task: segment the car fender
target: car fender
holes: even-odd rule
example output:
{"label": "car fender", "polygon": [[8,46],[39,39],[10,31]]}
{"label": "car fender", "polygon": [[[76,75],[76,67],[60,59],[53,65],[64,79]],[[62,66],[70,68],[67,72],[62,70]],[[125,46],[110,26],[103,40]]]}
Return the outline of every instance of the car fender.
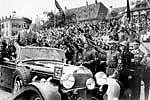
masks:
{"label": "car fender", "polygon": [[14,95],[13,100],[21,100],[17,98],[21,98],[19,97],[23,98],[23,96],[27,95],[25,94],[30,94],[30,91],[35,91],[33,92],[39,93],[37,94],[41,96],[40,97],[44,100],[61,100],[61,96],[59,92],[58,91],[58,86],[54,86],[52,83],[48,82],[33,82],[23,87],[19,92]]}

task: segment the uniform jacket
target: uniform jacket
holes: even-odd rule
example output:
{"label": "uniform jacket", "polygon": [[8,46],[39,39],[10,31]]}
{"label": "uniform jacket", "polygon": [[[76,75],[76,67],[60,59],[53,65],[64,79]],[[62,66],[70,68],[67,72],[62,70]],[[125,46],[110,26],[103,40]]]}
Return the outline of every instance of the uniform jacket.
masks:
{"label": "uniform jacket", "polygon": [[98,53],[95,49],[91,48],[93,49],[88,49],[83,51],[83,65],[88,68],[94,73],[96,72],[96,68],[98,65],[97,61],[98,55]]}
{"label": "uniform jacket", "polygon": [[112,68],[116,68],[118,63],[119,52],[118,51],[112,52],[113,51],[108,51],[107,56],[107,63],[108,67]]}
{"label": "uniform jacket", "polygon": [[135,65],[139,65],[142,64],[143,61],[145,57],[143,56],[145,55],[144,52],[143,52],[139,49],[135,49],[137,50],[132,50],[131,52],[134,56],[132,60],[131,58],[131,62],[135,63]]}

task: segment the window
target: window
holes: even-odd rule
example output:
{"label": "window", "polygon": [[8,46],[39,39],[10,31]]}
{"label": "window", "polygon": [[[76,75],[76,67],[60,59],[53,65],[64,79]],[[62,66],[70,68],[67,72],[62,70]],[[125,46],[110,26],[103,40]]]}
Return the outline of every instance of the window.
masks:
{"label": "window", "polygon": [[21,25],[17,23],[12,23],[12,27],[21,28]]}
{"label": "window", "polygon": [[1,27],[4,28],[4,24],[1,24]]}
{"label": "window", "polygon": [[18,35],[16,34],[19,32],[15,31],[12,31],[12,36]]}
{"label": "window", "polygon": [[21,28],[21,25],[18,24],[18,28]]}

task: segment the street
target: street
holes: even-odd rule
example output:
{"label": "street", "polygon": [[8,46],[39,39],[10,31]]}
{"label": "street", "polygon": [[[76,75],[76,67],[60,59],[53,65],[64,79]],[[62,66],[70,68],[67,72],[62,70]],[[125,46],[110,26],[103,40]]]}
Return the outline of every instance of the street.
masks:
{"label": "street", "polygon": [[[11,98],[12,94],[8,92],[4,91],[6,90],[0,89],[0,100],[11,100]],[[143,83],[142,81],[141,91],[141,95],[140,100],[144,100],[144,88]],[[150,96],[149,99],[150,100]]]}

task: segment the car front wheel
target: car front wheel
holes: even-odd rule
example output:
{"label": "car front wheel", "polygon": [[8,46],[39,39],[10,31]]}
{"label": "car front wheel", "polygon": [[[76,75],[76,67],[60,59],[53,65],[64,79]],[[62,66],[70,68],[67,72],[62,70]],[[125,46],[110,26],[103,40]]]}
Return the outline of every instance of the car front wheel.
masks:
{"label": "car front wheel", "polygon": [[30,76],[30,71],[24,67],[18,67],[15,72],[14,75],[13,81],[12,86],[13,84],[12,89],[12,93],[15,94],[26,84],[30,82],[31,77]]}
{"label": "car front wheel", "polygon": [[28,99],[31,100],[42,100],[42,99],[38,94],[34,94]]}
{"label": "car front wheel", "polygon": [[23,85],[23,80],[18,76],[16,76],[14,82],[13,86],[13,90],[12,93],[15,94],[20,90]]}

